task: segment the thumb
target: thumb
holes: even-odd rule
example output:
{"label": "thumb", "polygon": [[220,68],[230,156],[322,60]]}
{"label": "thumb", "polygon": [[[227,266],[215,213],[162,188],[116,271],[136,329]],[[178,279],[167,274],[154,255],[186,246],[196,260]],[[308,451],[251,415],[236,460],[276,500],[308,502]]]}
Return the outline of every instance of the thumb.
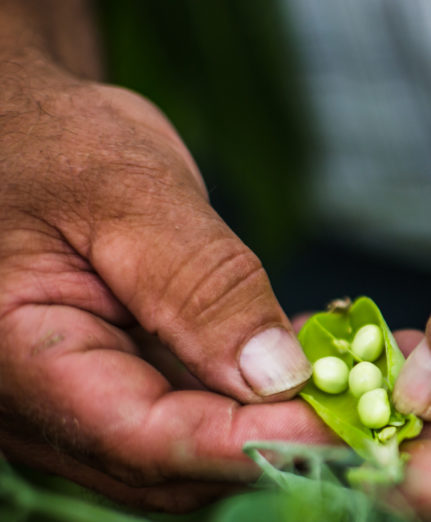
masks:
{"label": "thumb", "polygon": [[431,317],[427,325],[425,337],[419,343],[409,356],[401,371],[395,386],[393,394],[394,403],[398,410],[405,414],[414,413],[420,416],[426,420],[431,420]]}
{"label": "thumb", "polygon": [[235,235],[209,205],[200,192],[189,190],[185,201],[175,193],[161,203],[154,198],[143,200],[136,193],[127,208],[145,208],[156,203],[149,213],[142,213],[130,223],[130,215],[118,220],[98,219],[89,254],[90,262],[115,294],[129,309],[148,332],[157,334],[160,338],[206,386],[245,402],[280,399],[292,397],[311,375],[311,368],[302,351],[289,322],[275,297],[266,274],[259,260]]}

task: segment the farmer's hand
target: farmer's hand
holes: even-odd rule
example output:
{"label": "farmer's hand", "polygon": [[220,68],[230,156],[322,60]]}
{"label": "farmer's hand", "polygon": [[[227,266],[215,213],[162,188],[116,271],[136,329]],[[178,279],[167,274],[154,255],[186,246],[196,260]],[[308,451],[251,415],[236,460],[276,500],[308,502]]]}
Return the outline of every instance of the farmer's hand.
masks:
{"label": "farmer's hand", "polygon": [[[394,401],[397,409],[404,413],[414,413],[427,421],[431,421],[431,320],[427,326],[425,337],[421,332],[405,332],[397,339],[402,350],[408,358],[398,378],[394,391]],[[405,443],[404,447],[411,455],[407,469],[406,480],[402,489],[414,506],[427,520],[431,519],[431,423],[426,422],[419,439]]]}
{"label": "farmer's hand", "polygon": [[394,400],[397,407],[402,413],[414,413],[426,420],[431,420],[431,319],[428,323],[425,336],[420,337],[417,344],[411,348],[407,361],[403,367],[395,387],[394,394]]}
{"label": "farmer's hand", "polygon": [[[248,439],[281,439],[308,442],[330,442],[333,438],[303,402],[242,405],[291,398],[308,378],[311,370],[257,258],[232,232],[210,207],[200,174],[177,134],[156,108],[143,98],[124,90],[80,80],[49,59],[43,45],[32,46],[33,31],[19,49],[0,48],[0,425],[0,446],[6,455],[61,474],[121,500],[154,508],[179,510],[191,508],[226,489],[227,485],[256,478],[257,470],[241,453],[242,444]],[[141,349],[123,329],[137,323],[164,342],[209,390],[173,391],[168,381],[141,357]],[[14,11],[21,2],[0,2],[0,16],[19,27],[12,32],[25,40],[26,28],[19,26],[26,11]]]}

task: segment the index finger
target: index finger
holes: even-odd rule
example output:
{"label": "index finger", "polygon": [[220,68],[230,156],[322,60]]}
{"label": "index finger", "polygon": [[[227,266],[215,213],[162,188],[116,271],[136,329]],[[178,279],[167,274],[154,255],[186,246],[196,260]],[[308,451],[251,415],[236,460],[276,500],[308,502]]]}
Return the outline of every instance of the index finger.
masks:
{"label": "index finger", "polygon": [[[241,406],[238,402],[218,394],[204,391],[173,391],[164,377],[148,364],[134,355],[136,348],[124,333],[101,320],[83,311],[63,306],[28,306],[17,310],[7,317],[7,342],[16,351],[4,350],[9,354],[11,404],[15,405],[14,415],[25,417],[40,432],[81,461],[135,486],[160,483],[166,480],[185,479],[248,481],[257,477],[258,469],[242,454],[242,446],[247,440],[272,439],[309,443],[330,443],[336,439],[301,399],[290,402]],[[39,351],[33,349],[35,336],[41,334],[32,329],[37,323],[46,331],[61,331],[61,339]]]}

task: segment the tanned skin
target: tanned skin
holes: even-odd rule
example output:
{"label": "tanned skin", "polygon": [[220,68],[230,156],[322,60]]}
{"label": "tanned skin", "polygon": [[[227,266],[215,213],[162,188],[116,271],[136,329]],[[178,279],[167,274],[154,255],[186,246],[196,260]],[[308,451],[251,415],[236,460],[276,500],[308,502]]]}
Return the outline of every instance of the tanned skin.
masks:
{"label": "tanned skin", "polygon": [[[150,101],[127,90],[100,83],[103,73],[99,42],[89,3],[83,0],[0,0],[0,446],[7,458],[54,472],[123,502],[147,508],[174,511],[187,511],[256,478],[259,471],[242,455],[242,444],[249,439],[278,439],[312,443],[335,443],[335,438],[303,401],[290,399],[306,381],[310,371],[296,341],[291,325],[276,299],[261,263],[211,208],[203,180],[189,152],[167,119]],[[272,379],[269,373],[276,368],[255,352],[263,343],[279,364],[280,372]],[[243,348],[251,338],[260,340],[245,357]],[[270,343],[266,331],[276,332],[279,344]],[[181,362],[188,369],[178,376]]]}

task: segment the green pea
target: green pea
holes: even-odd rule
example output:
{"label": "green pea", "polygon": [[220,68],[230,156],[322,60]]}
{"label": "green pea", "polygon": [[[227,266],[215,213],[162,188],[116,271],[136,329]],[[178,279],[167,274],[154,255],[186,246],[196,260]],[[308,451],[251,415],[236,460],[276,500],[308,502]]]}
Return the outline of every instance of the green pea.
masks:
{"label": "green pea", "polygon": [[358,402],[357,410],[360,419],[364,426],[374,429],[379,429],[388,424],[390,418],[391,410],[386,390],[382,388],[379,388],[369,391],[362,395]]}
{"label": "green pea", "polygon": [[377,366],[370,362],[365,361],[359,363],[352,368],[349,375],[349,389],[354,396],[358,398],[367,392],[382,386],[383,379],[381,370]]}
{"label": "green pea", "polygon": [[313,366],[313,380],[317,388],[330,394],[339,394],[346,390],[348,386],[348,379],[349,371],[348,367],[344,361],[337,357],[329,356],[318,359]]}
{"label": "green pea", "polygon": [[360,328],[356,333],[352,342],[351,347],[352,353],[361,360],[372,362],[379,358],[383,351],[384,345],[383,334],[381,328],[374,324],[369,324]]}
{"label": "green pea", "polygon": [[334,339],[333,342],[334,347],[335,347],[340,354],[344,354],[349,352],[350,348],[350,345],[348,341],[343,339]]}
{"label": "green pea", "polygon": [[379,441],[384,443],[389,441],[390,440],[395,436],[397,432],[397,428],[393,426],[388,426],[384,428],[378,433],[378,439]]}

